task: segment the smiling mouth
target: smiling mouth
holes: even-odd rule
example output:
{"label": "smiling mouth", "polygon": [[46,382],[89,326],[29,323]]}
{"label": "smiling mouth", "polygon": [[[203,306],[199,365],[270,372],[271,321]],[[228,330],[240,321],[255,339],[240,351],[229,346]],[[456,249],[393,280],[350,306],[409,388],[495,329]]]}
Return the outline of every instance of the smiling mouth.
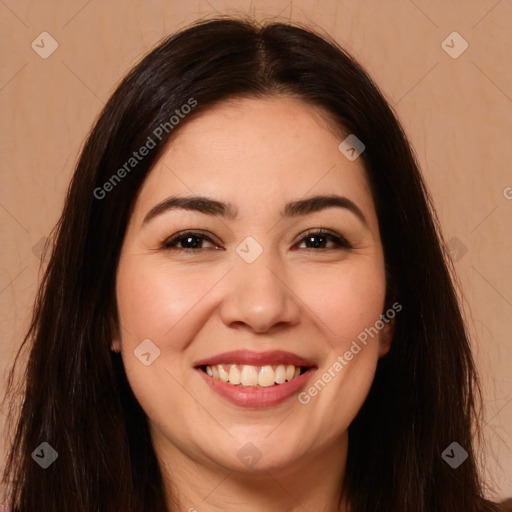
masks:
{"label": "smiling mouth", "polygon": [[306,366],[296,366],[291,364],[267,365],[260,366],[236,364],[224,364],[207,365],[203,365],[199,367],[202,371],[212,378],[237,387],[252,387],[259,388],[277,386],[295,380],[310,369]]}

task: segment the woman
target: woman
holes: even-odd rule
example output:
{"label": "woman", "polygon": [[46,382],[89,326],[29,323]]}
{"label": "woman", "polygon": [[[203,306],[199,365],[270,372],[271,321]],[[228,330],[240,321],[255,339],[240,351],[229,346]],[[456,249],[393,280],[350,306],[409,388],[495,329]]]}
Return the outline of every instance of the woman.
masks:
{"label": "woman", "polygon": [[32,326],[24,342],[32,341],[21,412],[3,481],[12,481],[11,511],[196,511],[265,510],[479,512],[499,510],[484,497],[474,445],[479,389],[470,348],[430,200],[409,145],[393,113],[369,77],[336,43],[303,29],[276,22],[260,27],[247,21],[220,19],[196,24],[164,41],[130,72],[107,103],[82,152],[55,235],[53,253],[38,296]]}

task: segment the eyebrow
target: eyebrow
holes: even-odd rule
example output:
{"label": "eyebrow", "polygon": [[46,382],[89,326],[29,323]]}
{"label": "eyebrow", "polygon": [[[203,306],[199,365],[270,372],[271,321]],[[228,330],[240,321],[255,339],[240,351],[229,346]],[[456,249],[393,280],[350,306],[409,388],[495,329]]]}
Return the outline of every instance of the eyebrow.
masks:
{"label": "eyebrow", "polygon": [[[142,225],[146,224],[156,217],[166,212],[177,209],[181,209],[198,212],[206,215],[224,218],[228,220],[233,220],[237,218],[238,214],[238,210],[230,203],[226,203],[203,196],[172,196],[165,199],[153,207],[145,216]],[[369,225],[361,209],[352,201],[346,197],[333,194],[329,195],[318,195],[303,199],[297,200],[287,203],[280,213],[281,218],[290,218],[302,216],[329,208],[336,207],[345,209],[351,211],[365,226]]]}

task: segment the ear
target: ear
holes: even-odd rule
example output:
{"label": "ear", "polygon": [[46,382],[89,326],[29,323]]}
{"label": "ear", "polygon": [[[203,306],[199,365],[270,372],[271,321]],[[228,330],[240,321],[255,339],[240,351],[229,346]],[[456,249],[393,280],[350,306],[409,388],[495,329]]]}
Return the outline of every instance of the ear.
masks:
{"label": "ear", "polygon": [[109,322],[111,335],[112,337],[110,346],[110,350],[114,352],[121,353],[121,346],[120,331],[118,323],[111,315]]}
{"label": "ear", "polygon": [[383,357],[389,352],[393,338],[395,330],[395,318],[392,318],[387,322],[381,330],[379,334],[379,358]]}
{"label": "ear", "polygon": [[118,337],[114,338],[113,338],[111,342],[111,348],[110,346],[111,351],[118,353],[122,352],[121,351],[121,343]]}

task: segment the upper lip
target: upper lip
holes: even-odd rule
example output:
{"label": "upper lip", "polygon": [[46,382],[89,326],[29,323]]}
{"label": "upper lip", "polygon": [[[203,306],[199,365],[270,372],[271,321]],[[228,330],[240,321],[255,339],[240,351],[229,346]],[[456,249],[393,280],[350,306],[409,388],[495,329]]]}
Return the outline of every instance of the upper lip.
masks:
{"label": "upper lip", "polygon": [[293,353],[281,350],[277,350],[262,352],[256,352],[248,350],[236,350],[215,355],[204,359],[195,363],[196,367],[208,365],[224,364],[237,364],[257,366],[270,365],[289,364],[297,366],[305,366],[309,367],[314,366],[312,362]]}

